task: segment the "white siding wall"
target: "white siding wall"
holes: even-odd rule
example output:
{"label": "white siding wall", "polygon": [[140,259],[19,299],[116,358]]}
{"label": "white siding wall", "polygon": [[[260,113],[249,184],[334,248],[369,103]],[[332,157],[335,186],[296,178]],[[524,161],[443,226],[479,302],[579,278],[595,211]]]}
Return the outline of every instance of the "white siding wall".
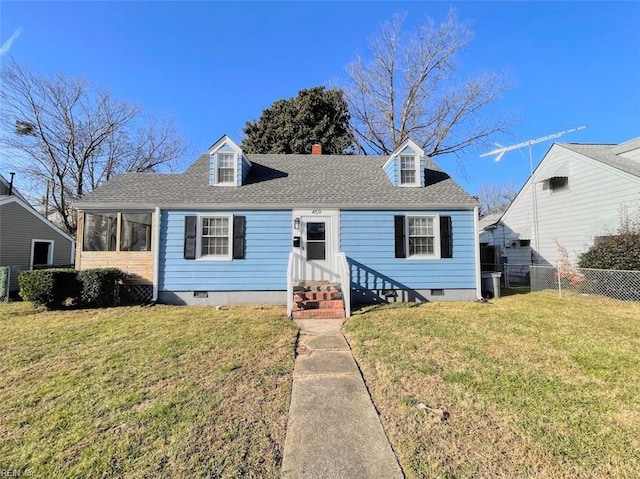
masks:
{"label": "white siding wall", "polygon": [[[640,210],[640,179],[568,150],[558,145],[554,145],[535,173],[535,181],[539,239],[538,262],[546,262],[554,265],[560,257],[556,241],[568,251],[571,261],[576,261],[580,255],[593,244],[594,237],[614,232],[618,228],[623,210],[626,209],[630,212]],[[499,226],[494,236],[496,244],[509,244],[511,240],[518,238],[531,239],[531,248],[536,249],[535,229],[533,219],[533,203],[531,185],[529,180],[502,219],[504,230]],[[569,184],[567,190],[552,193],[551,191],[543,188],[543,173],[553,171],[564,164],[568,169]]]}

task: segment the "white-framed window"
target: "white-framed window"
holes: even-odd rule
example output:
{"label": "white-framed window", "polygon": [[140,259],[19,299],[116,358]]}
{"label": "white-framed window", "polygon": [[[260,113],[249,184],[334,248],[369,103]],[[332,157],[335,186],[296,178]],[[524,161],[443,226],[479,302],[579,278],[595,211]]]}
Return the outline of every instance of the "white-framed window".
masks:
{"label": "white-framed window", "polygon": [[54,246],[54,240],[36,239],[32,239],[31,244],[31,248],[30,265],[32,268],[40,266],[49,266],[53,264]]}
{"label": "white-framed window", "polygon": [[419,163],[418,158],[414,155],[401,155],[399,158],[399,164],[400,184],[401,186],[406,185],[414,186],[419,184],[418,177],[417,166]]}
{"label": "white-framed window", "polygon": [[232,260],[232,235],[233,225],[231,216],[200,216],[198,223],[197,248],[198,254],[198,259],[215,260]]}
{"label": "white-framed window", "polygon": [[439,216],[407,216],[406,226],[407,230],[406,234],[407,246],[407,257],[412,258],[438,258],[440,254],[439,221]]}
{"label": "white-framed window", "polygon": [[216,156],[217,161],[216,164],[216,183],[221,184],[234,185],[236,177],[236,155],[233,153],[217,153]]}

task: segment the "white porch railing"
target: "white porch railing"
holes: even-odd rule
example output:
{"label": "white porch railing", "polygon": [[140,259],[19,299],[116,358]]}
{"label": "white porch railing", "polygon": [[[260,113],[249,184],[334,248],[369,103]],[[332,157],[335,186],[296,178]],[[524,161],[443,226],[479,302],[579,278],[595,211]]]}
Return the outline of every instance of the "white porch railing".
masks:
{"label": "white porch railing", "polygon": [[[336,255],[336,265],[337,273],[322,269],[324,272],[329,274],[332,280],[340,283],[344,302],[346,318],[350,316],[350,307],[351,285],[350,271],[347,259],[345,254],[341,252]],[[287,315],[291,316],[293,305],[293,284],[303,279],[304,275],[305,262],[301,255],[296,252],[292,251],[289,256],[287,271]]]}
{"label": "white porch railing", "polygon": [[293,285],[294,281],[298,281],[300,277],[300,273],[302,265],[302,258],[297,252],[291,251],[289,257],[288,261],[287,274],[287,315],[291,316],[293,305]]}
{"label": "white porch railing", "polygon": [[351,309],[351,278],[349,265],[345,253],[341,252],[337,254],[337,266],[345,310],[345,317],[350,317]]}

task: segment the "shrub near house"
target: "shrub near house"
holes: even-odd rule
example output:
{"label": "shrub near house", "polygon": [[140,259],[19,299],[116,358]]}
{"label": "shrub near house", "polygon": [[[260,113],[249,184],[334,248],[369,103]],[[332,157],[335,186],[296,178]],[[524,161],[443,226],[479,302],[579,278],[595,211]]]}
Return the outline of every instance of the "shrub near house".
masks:
{"label": "shrub near house", "polygon": [[121,270],[114,268],[105,268],[80,271],[69,269],[54,269],[27,271],[22,272],[18,279],[22,299],[44,306],[48,309],[61,309],[69,306],[94,307],[110,307],[120,304],[120,284],[125,275]]}
{"label": "shrub near house", "polygon": [[579,265],[584,268],[610,269],[621,270],[640,271],[640,227],[636,232],[631,229],[624,230],[616,235],[603,237],[586,252],[581,257],[579,261]]}

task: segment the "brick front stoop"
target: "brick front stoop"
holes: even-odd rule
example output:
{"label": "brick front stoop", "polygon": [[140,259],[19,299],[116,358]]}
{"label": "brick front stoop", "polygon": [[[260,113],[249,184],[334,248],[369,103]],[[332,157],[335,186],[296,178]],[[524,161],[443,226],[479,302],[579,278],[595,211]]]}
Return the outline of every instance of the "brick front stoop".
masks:
{"label": "brick front stoop", "polygon": [[342,292],[339,285],[328,283],[322,283],[308,284],[302,283],[294,288],[292,315],[293,319],[340,319],[345,318],[345,310]]}

